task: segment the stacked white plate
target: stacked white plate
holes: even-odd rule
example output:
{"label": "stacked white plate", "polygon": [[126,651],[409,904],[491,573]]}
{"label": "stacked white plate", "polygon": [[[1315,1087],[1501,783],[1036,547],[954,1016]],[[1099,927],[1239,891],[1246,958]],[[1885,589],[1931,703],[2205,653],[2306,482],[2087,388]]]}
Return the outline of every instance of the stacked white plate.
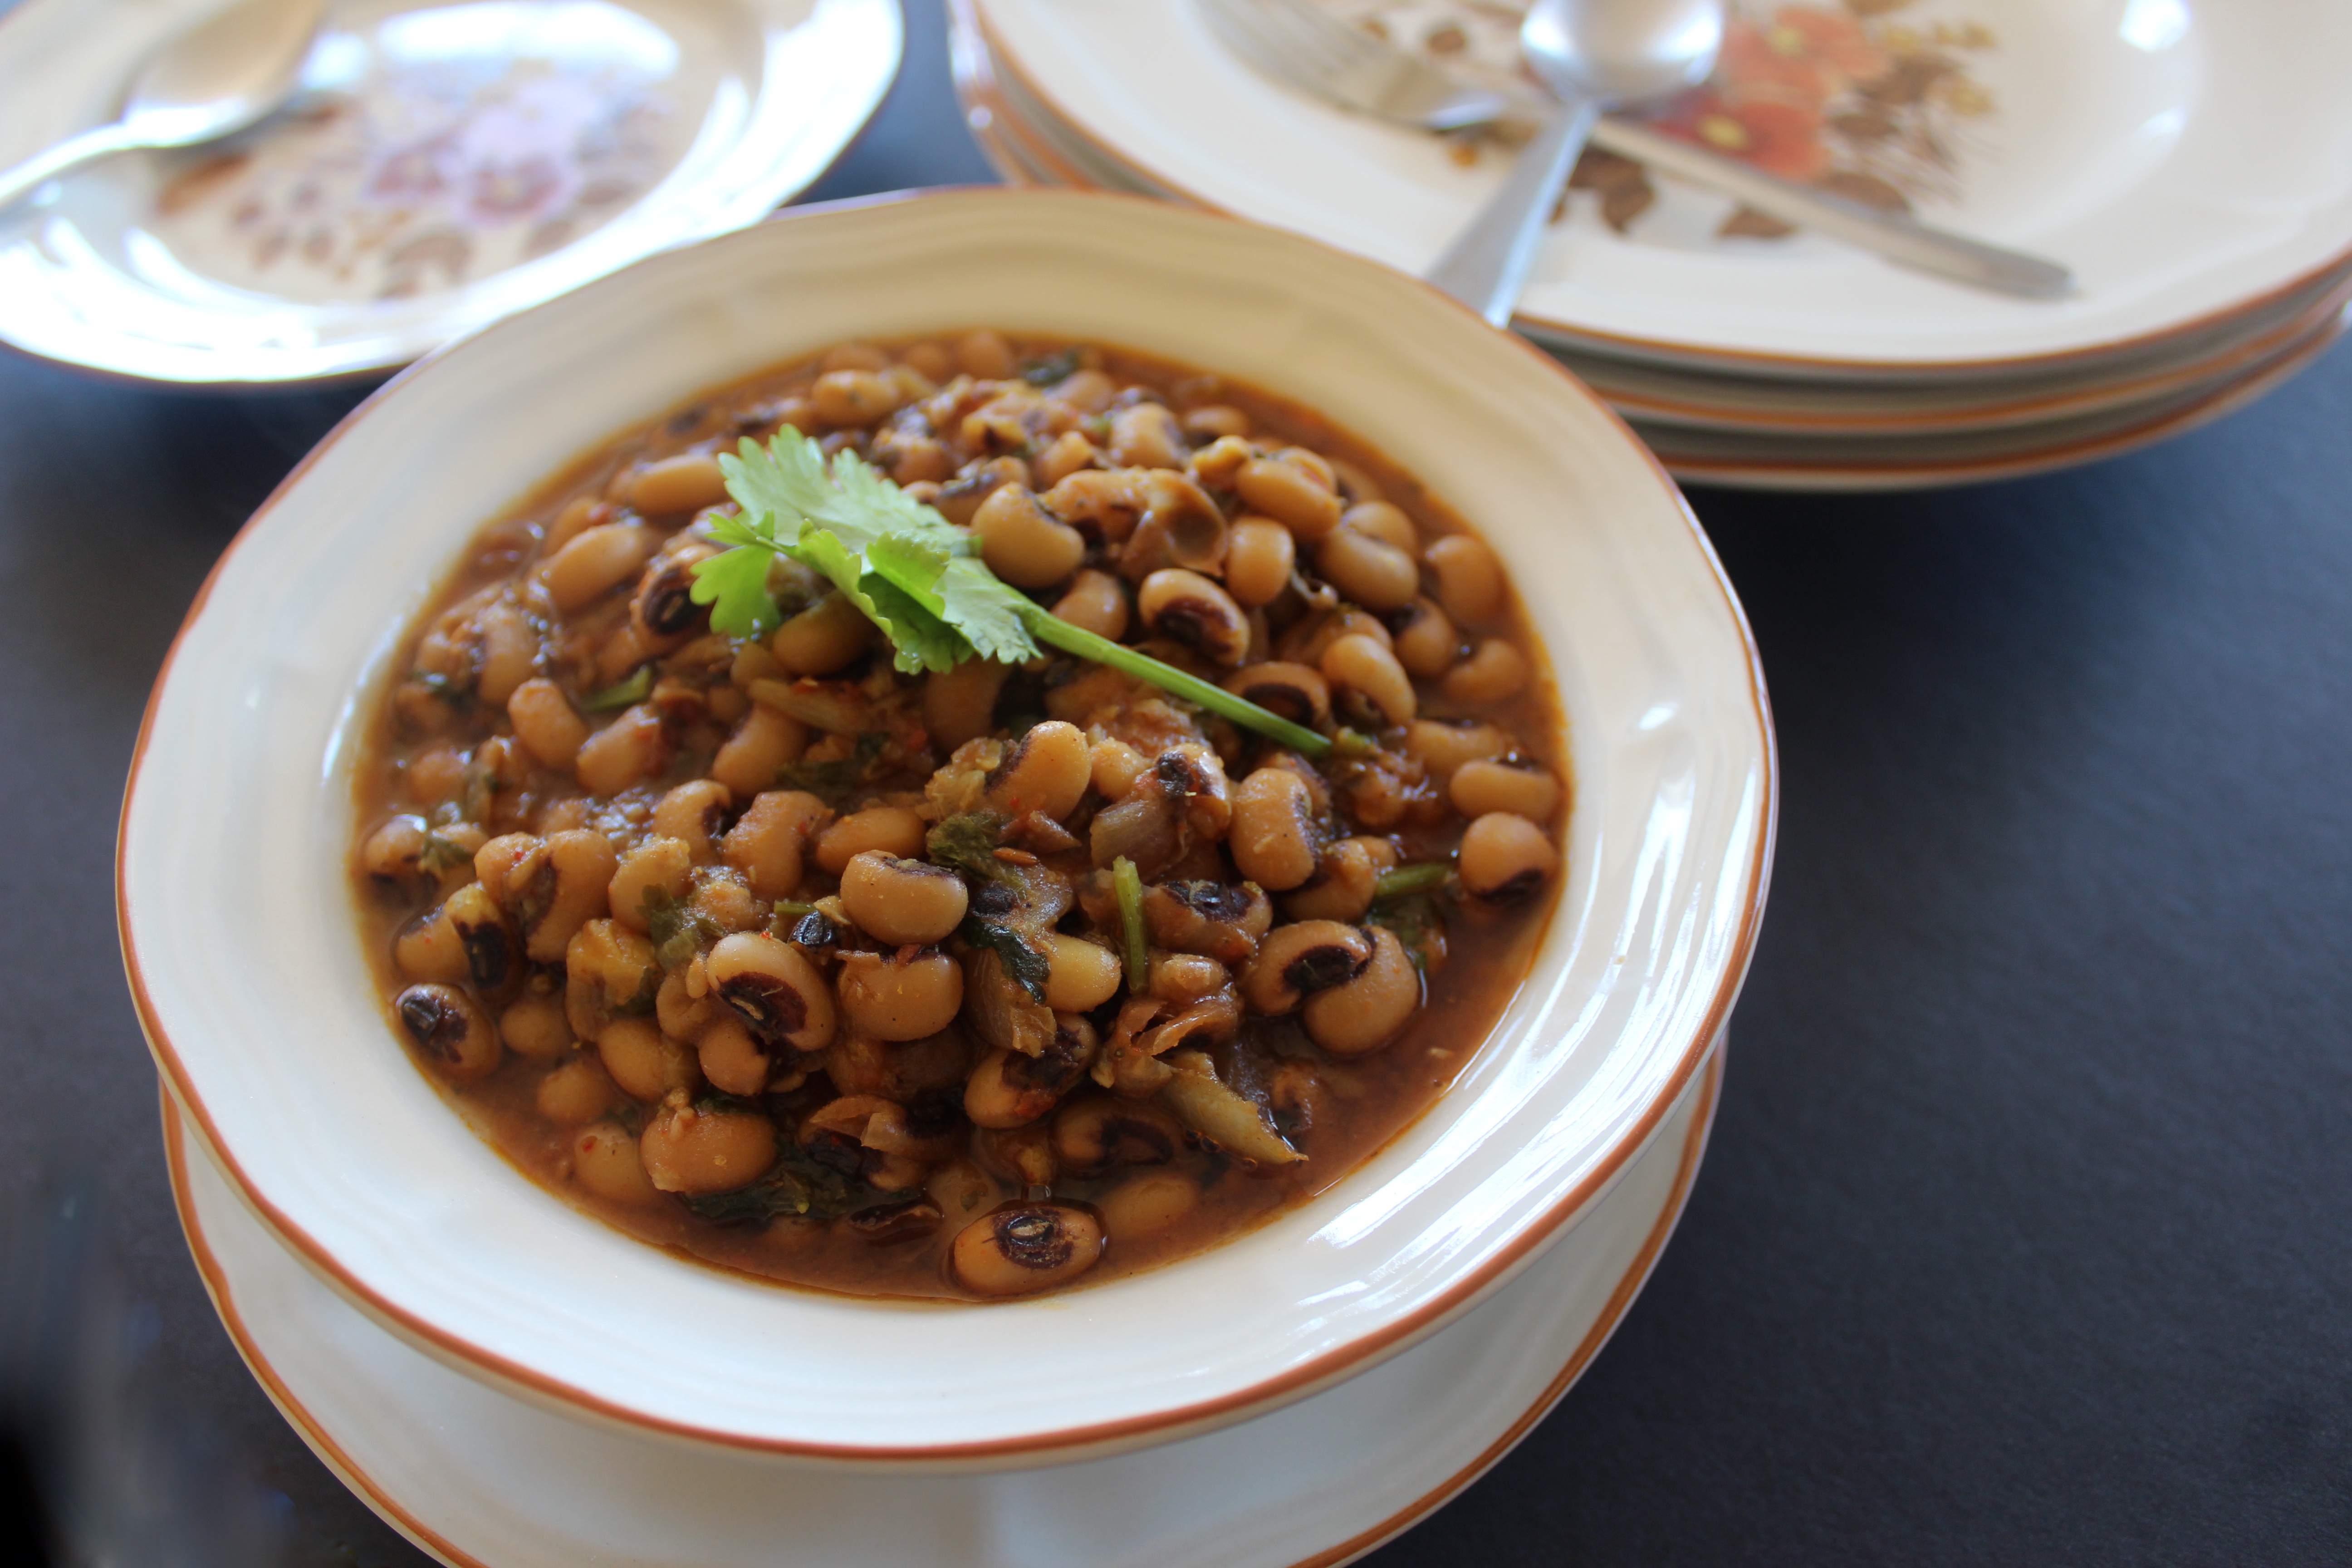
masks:
{"label": "stacked white plate", "polygon": [[[2335,68],[2352,57],[2352,10],[2336,0],[1735,0],[1729,43],[1714,81],[1666,112],[1670,121],[1781,174],[1898,190],[1928,222],[2064,262],[2078,289],[2054,302],[2012,299],[1918,275],[1818,236],[1723,234],[1732,203],[1664,176],[1648,182],[1649,205],[1612,228],[1594,191],[1575,195],[1540,258],[1515,324],[1606,396],[1680,478],[1761,488],[1887,489],[2011,476],[2091,460],[2179,433],[2258,398],[2311,360],[2342,331],[2352,290],[2352,108],[2335,89]],[[1300,231],[1415,273],[1425,269],[1499,179],[1507,155],[1349,113],[1270,80],[1225,50],[1190,0],[953,0],[958,85],[981,145],[1011,181],[1135,191]],[[1519,5],[1449,0],[1319,0],[1470,76],[1495,71]]]}

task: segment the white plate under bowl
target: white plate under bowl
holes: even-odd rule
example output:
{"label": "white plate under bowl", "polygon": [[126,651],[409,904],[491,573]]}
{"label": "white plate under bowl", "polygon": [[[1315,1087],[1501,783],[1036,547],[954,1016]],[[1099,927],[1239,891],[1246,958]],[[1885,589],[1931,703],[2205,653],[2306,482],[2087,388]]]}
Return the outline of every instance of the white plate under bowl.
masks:
{"label": "white plate under bowl", "polygon": [[1723,1069],[1720,1045],[1703,1076],[1686,1088],[1656,1140],[1566,1239],[1475,1312],[1374,1371],[1258,1421],[1130,1455],[1041,1469],[969,1476],[854,1476],[815,1472],[772,1457],[691,1449],[551,1413],[455,1373],[380,1329],[304,1268],[249,1212],[165,1097],[165,1136],[179,1212],[203,1277],[235,1342],[273,1400],[319,1456],[394,1526],[444,1562],[466,1568],[766,1568],[789,1539],[795,1568],[1323,1568],[1367,1552],[1424,1517],[1497,1462],[1566,1393],[1628,1311],[1680,1215],[1703,1151]]}
{"label": "white plate under bowl", "polygon": [[[1917,32],[1981,26],[1990,45],[1966,50],[1966,68],[1992,111],[1969,118],[1954,149],[1957,191],[1919,208],[1933,222],[2063,260],[2078,275],[2078,295],[2062,301],[2023,301],[1913,274],[1826,239],[1801,234],[1774,242],[1713,237],[1727,204],[1694,188],[1660,181],[1661,201],[1622,237],[1601,224],[1585,199],[1547,243],[1520,305],[1520,321],[1596,352],[1724,365],[1779,375],[1996,376],[2050,361],[2120,353],[2204,326],[2314,279],[2352,257],[2352,107],[2336,89],[2341,63],[2352,56],[2352,9],[2329,0],[1923,0],[1873,21]],[[1269,81],[1223,49],[1188,0],[973,0],[1008,95],[1026,88],[1106,161],[1208,207],[1309,234],[1414,273],[1427,268],[1500,177],[1501,159],[1461,169],[1437,138],[1343,112]],[[1783,5],[1744,0],[1743,9],[1767,23]]]}
{"label": "white plate under bowl", "polygon": [[[644,262],[454,344],[383,389],[300,465],[226,553],[169,657],[144,724],[119,842],[119,906],[135,998],[162,1068],[212,1147],[281,1237],[374,1317],[435,1354],[532,1395],[679,1436],[847,1463],[1001,1466],[1161,1441],[1303,1396],[1394,1353],[1478,1300],[1562,1233],[1649,1140],[1729,1012],[1759,922],[1776,807],[1770,732],[1755,652],[1729,587],[1678,492],[1613,415],[1542,354],[1411,279],[1297,237],[1128,197],[977,189],[808,210]],[[897,1304],[793,1290],[680,1262],[565,1205],[520,1175],[454,1114],[394,1035],[360,943],[346,878],[353,756],[366,700],[433,584],[475,530],[583,448],[700,392],[849,337],[893,337],[978,323],[1121,344],[1211,368],[1305,403],[1379,447],[1482,530],[1518,581],[1559,689],[1577,792],[1559,902],[1528,978],[1454,1086],[1421,1120],[1319,1197],[1223,1246],[1153,1272],[1011,1304]]]}
{"label": "white plate under bowl", "polygon": [[[217,148],[119,157],[74,174],[0,219],[0,339],[31,353],[116,374],[195,385],[278,384],[383,372],[499,316],[551,298],[661,248],[753,223],[824,174],[865,126],[897,76],[904,47],[898,0],[341,0],[308,65],[298,109]],[[0,22],[0,166],[114,116],[131,71],[150,50],[223,6],[226,0],[26,0]]]}

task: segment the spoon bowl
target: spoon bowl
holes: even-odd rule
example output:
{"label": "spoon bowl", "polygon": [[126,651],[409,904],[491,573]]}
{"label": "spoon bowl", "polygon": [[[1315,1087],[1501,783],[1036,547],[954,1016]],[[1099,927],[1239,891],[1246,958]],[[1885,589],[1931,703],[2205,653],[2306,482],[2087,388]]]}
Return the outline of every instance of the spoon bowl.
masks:
{"label": "spoon bowl", "polygon": [[256,123],[290,100],[327,9],[327,0],[246,0],[166,44],[147,59],[133,77],[117,122],[83,132],[0,174],[0,211],[73,168],[119,152],[187,146],[233,134]]}
{"label": "spoon bowl", "polygon": [[1506,325],[1575,163],[1601,111],[1661,97],[1702,81],[1715,65],[1724,31],[1724,0],[1537,0],[1522,22],[1521,47],[1536,75],[1560,100],[1545,124],[1519,154],[1503,184],[1427,276],[1430,282],[1465,303],[1497,327]]}

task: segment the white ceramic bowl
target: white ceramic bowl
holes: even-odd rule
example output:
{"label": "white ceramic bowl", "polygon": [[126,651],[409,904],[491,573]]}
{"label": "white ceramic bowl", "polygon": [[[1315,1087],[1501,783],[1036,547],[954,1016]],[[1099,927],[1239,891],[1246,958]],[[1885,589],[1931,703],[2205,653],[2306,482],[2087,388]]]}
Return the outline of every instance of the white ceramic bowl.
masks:
{"label": "white ceramic bowl", "polygon": [[[660,1432],[833,1461],[1000,1467],[1143,1446],[1270,1409],[1392,1355],[1492,1291],[1576,1220],[1649,1140],[1732,1006],[1761,915],[1774,817],[1773,749],[1760,675],[1738,606],[1679,494],[1614,416],[1554,363],[1417,282],[1297,237],[1121,197],[975,190],[809,211],[644,262],[437,353],[377,395],[305,460],[231,547],[180,636],[152,700],[123,814],[118,893],[131,983],[167,1082],[251,1204],[293,1250],[377,1320],[434,1355],[534,1397]],[[360,705],[433,584],[474,530],[583,447],[707,388],[842,340],[982,324],[1120,343],[1223,372],[1305,402],[1380,447],[1481,528],[1522,584],[1559,684],[1578,786],[1560,900],[1532,975],[1452,1091],[1366,1165],[1311,1203],[1193,1260],[1087,1289],[987,1307],[889,1304],[798,1292],[680,1262],[568,1207],[520,1175],[454,1114],[389,1027],[359,942],[344,872]]]}

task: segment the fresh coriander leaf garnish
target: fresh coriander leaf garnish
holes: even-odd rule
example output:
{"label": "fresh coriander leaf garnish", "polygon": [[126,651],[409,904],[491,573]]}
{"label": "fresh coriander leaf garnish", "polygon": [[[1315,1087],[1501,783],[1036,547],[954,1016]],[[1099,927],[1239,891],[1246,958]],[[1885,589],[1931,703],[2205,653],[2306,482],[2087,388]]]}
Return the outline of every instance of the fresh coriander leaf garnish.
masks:
{"label": "fresh coriander leaf garnish", "polygon": [[1008,976],[1024,988],[1035,1002],[1044,1003],[1050,965],[1046,954],[1014,927],[978,916],[967,916],[958,929],[958,934],[975,947],[983,947],[996,952]]}
{"label": "fresh coriander leaf garnish", "polygon": [[679,1198],[683,1205],[701,1218],[719,1224],[764,1225],[778,1217],[836,1218],[871,1208],[905,1201],[904,1194],[885,1194],[858,1180],[813,1159],[796,1146],[787,1145],[768,1173],[751,1185],[729,1192]]}
{"label": "fresh coriander leaf garnish", "polygon": [[1376,903],[1367,918],[1371,924],[1386,928],[1395,935],[1414,967],[1425,974],[1443,963],[1445,955],[1445,921],[1436,900],[1426,892],[1417,892]]}
{"label": "fresh coriander leaf garnish", "polygon": [[837,808],[842,807],[860,786],[867,783],[875,763],[887,742],[883,734],[867,731],[858,735],[851,756],[814,762],[804,761],[790,764],[780,771],[774,788],[782,790],[797,790],[816,795]]}
{"label": "fresh coriander leaf garnish", "polygon": [[1021,379],[1040,389],[1054,385],[1066,380],[1081,367],[1079,353],[1074,348],[1032,359],[1024,363],[1020,371]]}
{"label": "fresh coriander leaf garnish", "polygon": [[993,880],[1002,876],[1005,866],[993,854],[1006,820],[998,814],[983,811],[962,813],[948,816],[930,828],[926,837],[926,855],[933,862],[950,867],[981,881]]}
{"label": "fresh coriander leaf garnish", "polygon": [[628,707],[646,699],[654,688],[655,675],[653,666],[649,664],[640,667],[626,679],[581,699],[580,707],[593,712],[608,711]]}
{"label": "fresh coriander leaf garnish", "polygon": [[1330,752],[1332,741],[1180,669],[1063,621],[993,574],[978,557],[974,542],[845,448],[827,471],[818,446],[787,425],[764,447],[748,439],[719,460],[742,516],[713,520],[711,536],[727,549],[694,565],[693,599],[712,607],[713,629],[733,637],[758,636],[780,623],[780,612],[766,587],[767,566],[776,554],[786,555],[826,577],[886,633],[901,672],[943,672],[975,657],[1018,664],[1037,657],[1043,644],[1123,671],[1317,759]]}
{"label": "fresh coriander leaf garnish", "polygon": [[640,901],[640,912],[655,949],[656,961],[664,972],[673,971],[691,962],[698,954],[716,943],[725,933],[714,920],[679,902],[664,887],[648,887]]}

